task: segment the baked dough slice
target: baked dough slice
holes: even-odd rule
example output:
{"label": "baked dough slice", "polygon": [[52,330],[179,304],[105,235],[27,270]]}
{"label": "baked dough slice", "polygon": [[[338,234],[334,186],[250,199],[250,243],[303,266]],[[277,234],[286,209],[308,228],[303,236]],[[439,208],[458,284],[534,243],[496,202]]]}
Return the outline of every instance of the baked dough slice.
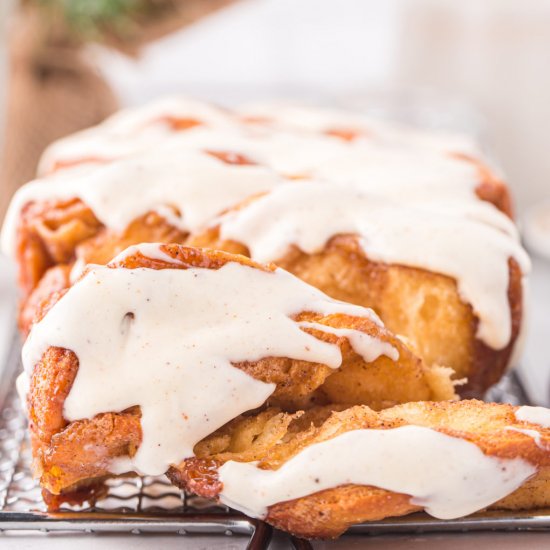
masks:
{"label": "baked dough slice", "polygon": [[[420,402],[403,404],[376,413],[364,405],[346,409],[318,408],[292,415],[273,409],[236,419],[195,446],[196,457],[187,460],[169,472],[170,479],[183,488],[208,497],[220,496],[223,501],[252,515],[260,516],[278,528],[309,538],[334,538],[354,524],[407,514],[424,509],[439,517],[457,517],[484,508],[514,510],[542,508],[550,505],[550,428],[522,419],[518,407],[471,400],[456,402]],[[550,411],[545,410],[546,421],[550,420]]]}
{"label": "baked dough slice", "polygon": [[190,236],[187,245],[213,248],[246,255],[260,261],[272,261],[334,298],[374,309],[389,329],[405,338],[427,364],[443,364],[453,368],[458,378],[467,378],[467,383],[460,390],[462,396],[480,396],[502,376],[519,344],[523,314],[523,280],[530,264],[507,217],[482,203],[466,205],[462,211],[455,203],[446,212],[439,203],[399,204],[356,188],[316,182],[304,182],[299,185],[281,186],[264,195],[252,198],[222,216],[210,228]]}
{"label": "baked dough slice", "polygon": [[[309,179],[319,178],[339,184],[352,181],[384,195],[388,193],[406,202],[412,197],[460,199],[492,205],[511,217],[511,204],[509,190],[476,155],[474,151],[454,139],[447,140],[436,133],[425,133],[378,123],[360,115],[303,106],[297,109],[269,109],[260,116],[254,116],[255,108],[249,113],[230,112],[204,103],[174,96],[139,108],[122,111],[96,127],[63,139],[51,146],[45,154],[41,166],[42,179],[24,186],[12,202],[4,229],[4,252],[13,255],[18,262],[21,297],[20,329],[26,334],[36,304],[48,283],[40,285],[41,279],[49,269],[76,264],[76,271],[85,263],[106,263],[128,246],[142,242],[183,243],[190,229],[196,229],[197,214],[211,206],[210,218],[251,195],[290,179],[307,184]],[[187,186],[196,200],[180,200]],[[131,211],[130,204],[136,209],[120,223],[121,212]],[[187,224],[194,217],[194,228]],[[235,193],[226,194],[235,185]]]}
{"label": "baked dough slice", "polygon": [[[29,383],[27,400],[36,471],[43,488],[50,493],[69,495],[82,485],[112,474],[135,470],[145,474],[163,473],[173,463],[192,455],[192,446],[206,435],[244,411],[270,405],[292,412],[320,404],[368,404],[376,409],[414,400],[455,398],[450,368],[428,367],[398,338],[386,329],[370,310],[335,301],[273,265],[263,266],[242,256],[175,245],[143,245],[129,249],[106,266],[91,266],[73,286],[42,303],[42,311],[25,344],[23,356]],[[180,440],[170,439],[180,422],[197,435],[187,454]],[[156,445],[172,448],[174,456],[159,456],[151,468],[151,460],[132,462],[138,455],[143,458]],[[162,431],[166,440],[154,439]]]}

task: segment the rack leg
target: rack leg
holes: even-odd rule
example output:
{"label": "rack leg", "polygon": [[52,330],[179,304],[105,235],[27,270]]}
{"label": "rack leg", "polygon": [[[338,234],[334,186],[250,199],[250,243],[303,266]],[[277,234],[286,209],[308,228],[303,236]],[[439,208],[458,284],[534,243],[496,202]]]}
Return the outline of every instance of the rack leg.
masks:
{"label": "rack leg", "polygon": [[273,530],[271,526],[264,522],[258,521],[255,528],[254,532],[245,550],[267,550],[270,541],[272,536]]}

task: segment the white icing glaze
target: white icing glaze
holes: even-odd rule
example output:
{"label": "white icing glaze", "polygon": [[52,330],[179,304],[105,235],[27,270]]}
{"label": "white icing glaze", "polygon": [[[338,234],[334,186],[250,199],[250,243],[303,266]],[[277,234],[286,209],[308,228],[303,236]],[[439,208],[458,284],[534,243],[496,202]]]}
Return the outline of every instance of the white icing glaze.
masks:
{"label": "white icing glaze", "polygon": [[299,325],[304,328],[310,328],[318,330],[338,336],[347,338],[355,352],[363,357],[366,362],[372,362],[377,359],[380,355],[384,355],[396,362],[399,358],[399,353],[397,349],[385,342],[381,342],[377,339],[367,334],[352,329],[331,327],[317,323],[311,322],[300,322]]}
{"label": "white icing glaze", "polygon": [[174,95],[165,97],[138,107],[124,109],[117,112],[100,125],[110,133],[126,137],[141,129],[150,123],[161,122],[163,118],[168,117],[175,119],[192,119],[209,126],[224,126],[230,124],[233,118],[232,113],[221,107],[185,96]]}
{"label": "white icing glaze", "polygon": [[[216,149],[240,153],[287,176],[304,175],[336,182],[361,184],[381,193],[404,198],[440,195],[476,199],[474,191],[481,178],[477,169],[472,163],[431,150],[414,146],[384,145],[374,142],[347,143],[321,134],[292,132],[276,129],[252,129],[237,125],[224,127],[214,126],[201,126],[181,132],[174,132],[162,127],[162,139],[177,143],[183,148]],[[61,160],[76,160],[80,158],[117,158],[139,153],[142,159],[151,153],[151,149],[158,147],[159,137],[155,135],[155,140],[151,140],[148,132],[138,131],[113,144],[104,132],[96,131],[76,153],[69,147],[58,147]]]}
{"label": "white icing glaze", "polygon": [[139,156],[131,157],[101,166],[93,170],[77,168],[62,171],[54,177],[35,181],[25,185],[17,191],[9,207],[2,234],[2,249],[7,254],[14,254],[17,223],[24,205],[33,200],[64,199],[77,197],[90,207],[98,219],[108,227],[117,230],[124,230],[134,219],[150,211],[170,207],[176,207],[182,215],[173,214],[169,219],[183,230],[192,231],[197,230],[219,213],[252,195],[268,190],[281,181],[280,176],[267,168],[251,165],[232,165],[201,151],[191,150],[181,151],[176,141],[156,148],[154,153],[143,158]]}
{"label": "white icing glaze", "polygon": [[243,106],[239,111],[245,117],[265,119],[265,124],[316,133],[338,130],[350,130],[360,132],[359,140],[368,141],[377,141],[383,144],[414,146],[442,152],[459,152],[480,157],[479,149],[471,138],[465,134],[432,130],[422,130],[370,117],[359,112],[340,109],[297,104],[290,102],[272,101]]}
{"label": "white icing glaze", "polygon": [[[107,226],[118,227],[148,209],[142,203],[148,202],[178,227],[182,221],[167,205],[180,206],[181,198],[191,199],[185,206],[187,219],[183,221],[184,228],[197,227],[192,218],[203,220],[202,211],[211,204],[210,213],[230,206],[248,196],[270,187],[280,180],[272,173],[259,167],[218,166],[217,173],[203,153],[203,149],[219,149],[239,152],[270,168],[287,175],[305,175],[342,183],[353,183],[382,195],[406,202],[445,199],[456,201],[460,199],[480,204],[479,210],[489,207],[476,199],[475,189],[481,180],[474,164],[407,142],[394,141],[390,145],[371,140],[352,144],[317,133],[303,133],[276,128],[257,128],[241,123],[229,113],[209,105],[180,98],[169,98],[142,108],[122,111],[97,127],[58,142],[46,156],[51,161],[93,157],[105,158],[107,150],[111,158],[136,154],[129,159],[120,159],[112,165],[84,165],[64,170],[55,177],[27,185],[17,193],[4,224],[3,251],[13,250],[17,222],[23,205],[30,200],[81,197]],[[174,131],[158,120],[167,115],[202,120],[204,125],[184,131]],[[334,119],[337,115],[328,111],[303,108],[306,117]],[[217,193],[211,193],[212,185],[229,179],[232,184],[217,185]],[[361,117],[346,113],[343,120],[350,122]],[[117,150],[119,141],[126,150]],[[75,143],[79,154],[71,151]]]}
{"label": "white icing glaze", "polygon": [[160,141],[178,134],[165,121],[166,117],[195,120],[207,126],[223,127],[234,124],[230,113],[207,103],[186,98],[173,96],[164,98],[137,108],[124,109],[116,113],[97,126],[82,131],[56,141],[47,148],[40,161],[38,173],[43,174],[51,172],[59,161],[67,163],[89,159],[109,160],[137,153],[157,145]]}
{"label": "white icing glaze", "polygon": [[437,154],[432,151],[409,148],[393,148],[367,145],[360,147],[350,147],[347,152],[339,157],[327,158],[320,162],[312,172],[313,176],[331,182],[358,185],[373,192],[406,203],[413,201],[458,200],[481,203],[476,195],[476,189],[481,182],[481,176],[474,164],[449,156]]}
{"label": "white icing glaze", "polygon": [[310,134],[273,129],[253,131],[245,128],[227,130],[208,127],[199,127],[181,134],[177,138],[184,146],[215,150],[228,150],[240,153],[287,176],[306,176],[338,183],[351,183],[403,200],[448,197],[479,201],[475,194],[475,189],[481,182],[481,174],[473,163],[428,149],[410,146],[384,145],[374,142],[347,143],[321,134]]}
{"label": "white icing glaze", "polygon": [[542,444],[541,435],[538,431],[529,429],[523,429],[515,427],[507,427],[506,429],[510,431],[521,433],[530,437],[534,440],[536,445],[543,450],[548,450],[546,446]]}
{"label": "white icing glaze", "polygon": [[18,376],[16,380],[16,388],[19,398],[24,410],[28,409],[27,408],[27,396],[30,389],[30,379],[27,373],[23,370]]}
{"label": "white icing glaze", "polygon": [[514,343],[509,362],[507,366],[507,371],[518,367],[525,348],[529,331],[531,312],[530,312],[532,300],[530,294],[530,288],[528,276],[524,275],[521,280],[522,292],[522,312],[520,321],[518,334]]}
{"label": "white icing glaze", "polygon": [[404,203],[430,203],[433,207],[445,212],[458,210],[466,215],[498,227],[517,237],[517,230],[512,220],[502,214],[491,204],[478,198],[475,192],[482,180],[477,167],[471,162],[423,149],[397,146],[385,147],[369,143],[349,144],[322,135],[293,133],[275,130],[255,132],[221,130],[203,127],[188,131],[177,138],[182,147],[194,147],[207,150],[235,151],[261,165],[265,165],[287,176],[299,175],[306,176],[302,183],[307,184],[313,179],[339,184],[350,184],[366,191]]}
{"label": "white icing glaze", "polygon": [[367,485],[409,495],[412,503],[424,507],[429,514],[443,520],[467,515],[490,505],[511,493],[536,472],[536,467],[521,459],[501,459],[485,455],[474,443],[440,433],[429,428],[416,426],[404,426],[386,430],[369,429],[350,431],[323,442],[310,445],[286,462],[277,470],[262,470],[255,463],[227,462],[219,468],[219,479],[224,484],[220,497],[222,502],[253,517],[265,517],[269,506],[347,484]]}
{"label": "white icing glaze", "polygon": [[223,129],[208,127],[198,127],[181,134],[177,138],[184,147],[237,152],[250,158],[259,164],[267,166],[289,176],[310,174],[321,162],[331,158],[337,158],[348,153],[350,145],[323,135],[299,133],[269,128],[249,128],[245,126]]}
{"label": "white icing glaze", "polygon": [[[108,263],[113,264],[122,261],[128,257],[140,253],[149,258],[163,261],[169,263],[179,263],[173,257],[169,255],[160,248],[158,244],[150,243],[144,243],[130,246],[121,252]],[[82,275],[87,268],[98,267],[98,264],[88,264],[83,258],[78,256],[78,250],[77,252],[77,258],[71,269],[69,278],[72,285],[82,276]]]}
{"label": "white icing glaze", "polygon": [[[517,231],[512,221],[497,211],[492,205],[477,198],[475,191],[482,177],[473,163],[452,157],[447,151],[464,150],[434,132],[419,132],[375,121],[356,113],[299,106],[271,104],[243,109],[243,113],[269,117],[272,122],[261,124],[243,123],[238,116],[210,105],[182,98],[168,98],[144,107],[122,111],[97,127],[54,144],[44,158],[45,171],[59,160],[75,160],[82,157],[121,158],[109,164],[80,166],[63,170],[54,176],[28,184],[17,192],[6,217],[2,234],[2,251],[13,256],[18,223],[23,205],[33,200],[81,198],[107,227],[122,231],[132,220],[154,209],[171,224],[185,231],[196,231],[220,212],[251,196],[286,182],[281,176],[304,176],[357,187],[374,195],[392,199],[398,219],[400,204],[407,219],[413,207],[419,206],[428,213],[421,216],[437,216],[437,223],[421,225],[443,226],[445,216],[450,219],[445,235],[456,231],[456,218],[476,220],[495,227],[517,239]],[[473,305],[481,319],[478,336],[491,347],[502,348],[509,342],[511,313],[502,291],[506,278],[500,277],[494,290],[490,284],[475,294],[460,276],[467,272],[471,281],[481,269],[470,270],[466,265],[460,271],[454,268],[443,272],[457,278],[463,297]],[[394,252],[387,260],[432,270],[445,263],[425,241],[415,243],[404,259]],[[259,166],[233,166],[206,154],[205,150],[236,152],[256,162]],[[162,119],[166,117],[198,119],[203,124],[184,131],[174,131]],[[349,142],[322,134],[328,130],[348,128],[362,131],[366,137]],[[308,232],[325,236],[327,227],[338,228],[318,218]],[[505,264],[488,267],[486,282],[493,273],[507,271]],[[287,205],[281,204],[270,212],[277,217],[286,217]],[[499,317],[503,320],[499,336],[490,326]],[[384,250],[379,256],[369,247],[371,257],[384,261]],[[440,247],[444,247],[443,237],[433,237]],[[476,225],[467,223],[472,239]],[[318,212],[318,199],[314,196],[312,202]],[[521,251],[523,268],[529,266]],[[287,235],[279,237],[282,248]],[[312,181],[304,180],[299,184],[310,185]],[[388,233],[395,229],[389,221]],[[486,307],[499,305],[487,312]]]}
{"label": "white icing glaze", "polygon": [[108,264],[112,265],[123,261],[129,257],[139,254],[148,258],[174,264],[178,264],[179,263],[177,259],[171,256],[163,250],[161,245],[154,243],[140,243],[142,244],[133,245],[128,247],[112,259]]}
{"label": "white icing glaze", "polygon": [[546,428],[550,428],[550,409],[544,407],[536,406],[520,406],[515,412],[515,416],[517,420],[522,421],[528,422],[539,425]]}
{"label": "white icing glaze", "polygon": [[[321,363],[337,369],[342,361],[339,346],[315,339],[290,318],[303,310],[322,314],[347,313],[379,321],[371,310],[335,301],[283,270],[267,272],[230,262],[220,269],[129,269],[94,266],[59,300],[39,323],[34,325],[23,349],[23,364],[28,375],[50,345],[73,350],[79,361],[78,373],[64,405],[64,417],[70,421],[91,417],[103,412],[118,412],[137,405],[141,407],[142,444],[131,462],[133,471],[149,475],[161,474],[172,464],[192,455],[195,443],[241,413],[261,406],[274,390],[274,385],[258,381],[231,364],[236,362],[253,361],[270,356],[281,356]],[[388,352],[387,345],[373,338],[369,341],[359,340],[363,352],[375,357]],[[136,248],[147,256],[158,254],[158,245],[149,244]]]}
{"label": "white icing glaze", "polygon": [[[125,109],[117,113],[98,126],[59,140],[48,147],[40,162],[39,175],[51,172],[58,162],[67,163],[97,159],[108,160],[144,151],[164,139],[190,131],[181,132],[172,130],[162,119],[166,117],[198,120],[204,128],[249,130],[253,128],[262,129],[261,125],[243,124],[234,114],[209,104],[182,97],[168,97],[141,107]],[[430,131],[422,131],[374,119],[352,112],[285,104],[273,103],[246,107],[239,114],[267,117],[271,120],[266,126],[267,133],[284,134],[274,140],[285,141],[289,147],[292,141],[298,141],[301,147],[293,150],[300,152],[307,141],[317,141],[316,147],[320,151],[330,148],[349,146],[341,139],[321,136],[324,131],[334,129],[354,129],[365,133],[365,137],[358,142],[403,147],[411,147],[439,152],[464,152],[479,157],[479,152],[470,139],[462,135]]]}
{"label": "white icing glaze", "polygon": [[[508,258],[515,258],[525,274],[529,268],[529,260],[515,237],[501,230],[507,225],[506,218],[493,208],[490,215],[498,221],[495,226],[480,222],[475,218],[481,204],[456,203],[442,209],[441,204],[403,205],[353,187],[310,182],[306,184],[280,186],[241,209],[227,214],[219,220],[221,237],[241,242],[247,246],[253,258],[261,262],[281,259],[293,243],[308,254],[318,252],[332,236],[340,234],[354,234],[360,237],[360,243],[370,259],[387,263],[423,268],[455,278],[461,295],[474,309],[480,320],[477,336],[494,349],[501,349],[510,341],[511,322],[507,292],[509,280]],[[475,214],[472,218],[467,215],[469,209]]]}

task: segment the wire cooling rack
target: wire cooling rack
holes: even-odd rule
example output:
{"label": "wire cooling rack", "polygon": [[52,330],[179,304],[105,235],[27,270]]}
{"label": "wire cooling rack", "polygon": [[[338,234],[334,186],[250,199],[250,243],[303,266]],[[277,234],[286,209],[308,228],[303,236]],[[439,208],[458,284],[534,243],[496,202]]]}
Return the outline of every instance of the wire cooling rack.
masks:
{"label": "wire cooling rack", "polygon": [[[15,341],[2,374],[0,385],[0,532],[8,534],[22,530],[48,532],[54,531],[75,532],[124,532],[137,534],[143,532],[170,532],[182,535],[193,534],[245,535],[249,536],[247,548],[253,550],[267,548],[272,532],[271,528],[263,522],[248,518],[210,500],[181,492],[162,477],[132,477],[109,480],[107,496],[95,503],[76,506],[65,506],[57,513],[47,513],[39,487],[31,474],[31,454],[26,428],[26,420],[14,384],[16,375],[19,370],[19,343]],[[535,530],[550,529],[550,509],[537,512],[487,512],[461,519],[448,521],[437,520],[422,513],[354,526],[349,530],[350,534],[372,535],[387,533],[415,533],[484,530]],[[522,404],[528,403],[518,378],[509,374],[487,397],[491,400]],[[290,538],[294,548],[305,550],[312,547],[306,541]]]}
{"label": "wire cooling rack", "polygon": [[32,458],[26,427],[26,421],[14,383],[19,367],[19,344],[14,342],[0,382],[0,531],[7,533],[24,530],[34,530],[44,532],[56,531],[101,532],[171,532],[181,534],[216,534],[227,535],[240,534],[249,536],[248,549],[259,549],[267,546],[272,530],[264,523],[234,512],[209,500],[182,492],[161,477],[131,477],[109,480],[107,496],[94,504],[85,503],[79,506],[65,506],[57,513],[47,513],[37,481],[32,478],[31,469]]}

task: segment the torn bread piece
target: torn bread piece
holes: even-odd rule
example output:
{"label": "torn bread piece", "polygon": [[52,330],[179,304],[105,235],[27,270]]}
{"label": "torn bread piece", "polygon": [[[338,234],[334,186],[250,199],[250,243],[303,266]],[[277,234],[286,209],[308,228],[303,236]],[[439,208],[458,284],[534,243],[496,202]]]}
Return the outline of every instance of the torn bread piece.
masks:
{"label": "torn bread piece", "polygon": [[436,132],[421,132],[379,123],[362,115],[304,106],[269,111],[258,117],[231,111],[183,97],[168,97],[139,108],[123,110],[100,125],[60,140],[47,149],[41,163],[40,178],[22,187],[13,198],[2,232],[2,249],[18,262],[21,295],[20,330],[26,335],[39,296],[45,288],[41,278],[53,279],[48,271],[69,265],[74,280],[85,263],[104,264],[128,246],[144,242],[184,243],[186,237],[222,211],[249,197],[291,180],[302,185],[318,179],[341,185],[353,184],[366,191],[407,204],[420,201],[436,203],[467,203],[483,212],[496,208],[511,217],[511,203],[508,189],[488,167],[478,152]]}
{"label": "torn bread piece", "polygon": [[147,475],[159,475],[193,454],[194,444],[242,413],[270,405],[292,412],[318,404],[368,404],[376,409],[414,400],[455,398],[450,369],[426,367],[399,338],[390,333],[370,309],[334,300],[274,265],[261,265],[241,256],[174,245],[144,244],[126,250],[106,266],[89,266],[73,287],[54,295],[51,301],[42,303],[43,314],[34,325],[23,349],[24,377],[29,380],[27,400],[36,472],[47,492],[69,494],[84,484],[109,475],[131,472]]}
{"label": "torn bread piece", "polygon": [[506,216],[484,203],[399,203],[353,186],[344,186],[321,182],[305,182],[300,185],[280,186],[263,195],[249,199],[216,220],[210,228],[191,236],[187,243],[194,246],[214,248],[247,255],[258,261],[272,261],[335,298],[373,308],[392,332],[405,336],[428,365],[444,364],[452,367],[460,378],[468,377],[468,382],[461,390],[462,396],[481,395],[500,378],[509,364],[520,339],[523,314],[523,280],[530,267],[529,260],[519,241],[516,229]]}
{"label": "torn bread piece", "polygon": [[376,413],[364,405],[346,409],[321,407],[292,415],[273,409],[236,419],[196,445],[194,457],[171,469],[168,475],[173,482],[199,495],[218,497],[221,501],[254,517],[260,517],[277,527],[302,537],[315,538],[334,538],[356,523],[373,521],[423,510],[438,518],[449,519],[464,516],[486,508],[515,510],[541,508],[550,506],[550,421],[545,426],[522,417],[522,408],[472,400],[456,402],[420,402],[403,404]]}

